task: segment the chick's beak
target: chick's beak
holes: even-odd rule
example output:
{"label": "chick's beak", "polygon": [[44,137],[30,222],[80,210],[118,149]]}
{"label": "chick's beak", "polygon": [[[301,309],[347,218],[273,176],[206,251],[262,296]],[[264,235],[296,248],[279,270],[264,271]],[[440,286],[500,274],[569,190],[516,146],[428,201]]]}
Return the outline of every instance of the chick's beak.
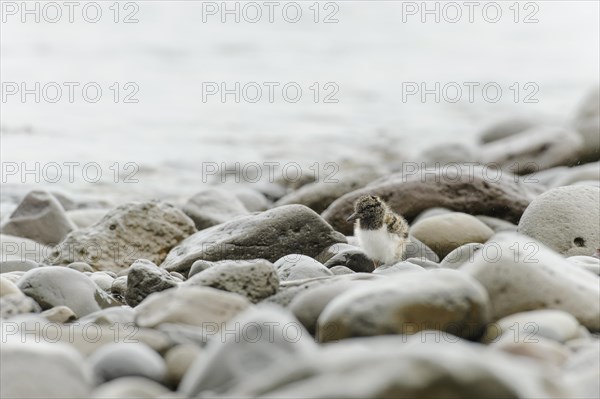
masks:
{"label": "chick's beak", "polygon": [[349,216],[346,220],[348,222],[352,222],[359,218],[358,214],[355,212]]}

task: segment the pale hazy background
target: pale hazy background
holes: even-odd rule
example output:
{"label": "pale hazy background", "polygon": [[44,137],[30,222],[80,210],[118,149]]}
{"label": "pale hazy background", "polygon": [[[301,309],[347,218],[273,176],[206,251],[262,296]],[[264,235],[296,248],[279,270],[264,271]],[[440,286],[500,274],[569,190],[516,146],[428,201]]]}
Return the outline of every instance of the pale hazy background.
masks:
{"label": "pale hazy background", "polygon": [[[0,68],[2,82],[99,82],[105,90],[100,103],[88,104],[78,97],[73,105],[64,100],[56,104],[11,99],[1,104],[1,162],[99,162],[106,172],[113,162],[133,162],[140,166],[136,185],[88,184],[78,178],[74,184],[63,181],[60,186],[70,191],[135,196],[164,196],[193,193],[200,183],[199,166],[203,161],[239,162],[271,160],[321,162],[374,157],[366,148],[379,145],[405,158],[434,143],[455,142],[472,143],[482,127],[503,118],[521,114],[559,122],[570,118],[583,95],[599,81],[599,1],[537,1],[539,24],[514,23],[512,14],[505,14],[498,24],[487,23],[477,11],[474,24],[465,17],[458,23],[421,23],[416,16],[402,23],[402,1],[339,1],[338,24],[314,23],[308,13],[296,24],[287,23],[276,13],[276,23],[221,23],[216,16],[203,23],[201,1],[139,1],[138,24],[114,23],[110,14],[94,25],[77,18],[77,23],[21,23],[13,17],[1,25]],[[298,82],[305,90],[301,101],[292,105],[279,98],[273,103],[202,102],[202,81],[252,82]],[[402,102],[402,82],[498,82],[505,90],[500,103],[488,104],[479,94],[472,104],[465,97],[457,103],[411,100]],[[113,82],[135,82],[139,87],[138,104],[114,103],[107,89]],[[338,104],[314,103],[307,89],[313,82],[335,82],[339,87]],[[538,104],[515,103],[507,87],[515,83],[535,82],[539,87]],[[311,2],[302,2],[303,11],[307,12]],[[499,2],[507,13],[510,2]]]}

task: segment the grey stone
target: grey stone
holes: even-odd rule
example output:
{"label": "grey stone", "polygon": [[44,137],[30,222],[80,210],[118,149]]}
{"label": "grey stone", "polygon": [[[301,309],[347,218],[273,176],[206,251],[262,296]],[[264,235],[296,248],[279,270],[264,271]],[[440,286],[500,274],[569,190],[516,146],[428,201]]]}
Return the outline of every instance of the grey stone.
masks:
{"label": "grey stone", "polygon": [[182,208],[185,214],[189,216],[194,222],[198,230],[202,230],[231,220],[238,216],[246,215],[249,213],[243,204],[232,192],[220,188],[210,187],[194,195]]}
{"label": "grey stone", "polygon": [[594,181],[600,181],[600,162],[593,162],[590,163],[565,169],[565,170],[549,183],[551,187],[557,187],[571,185],[581,182]]}
{"label": "grey stone", "polygon": [[361,188],[380,176],[381,175],[371,170],[364,170],[345,176],[337,177],[330,179],[325,179],[312,183],[307,184],[288,194],[276,202],[275,206],[298,204],[304,205],[318,213],[322,212],[334,201],[341,196],[350,192]]}
{"label": "grey stone", "polygon": [[366,284],[370,284],[370,281],[350,280],[339,280],[335,282],[315,286],[303,291],[293,298],[289,306],[290,310],[294,315],[303,325],[307,329],[309,333],[314,334],[316,330],[317,321],[319,316],[325,307],[337,296],[351,288]]}
{"label": "grey stone", "polygon": [[430,217],[443,215],[449,213],[453,212],[452,211],[448,209],[440,207],[432,207],[434,208],[427,209],[420,213],[414,218],[413,223],[413,224]]}
{"label": "grey stone", "polygon": [[466,263],[473,261],[475,253],[485,246],[479,243],[469,243],[461,246],[455,249],[451,252],[444,258],[440,264],[440,267],[445,268],[457,269]]}
{"label": "grey stone", "polygon": [[329,269],[334,275],[344,275],[357,273],[345,266],[341,266],[337,265],[339,266],[334,266]]}
{"label": "grey stone", "polygon": [[186,275],[192,264],[198,260],[214,261],[231,259],[235,260],[264,259],[274,262],[278,259],[291,253],[298,253],[309,256],[316,256],[326,247],[336,243],[342,243],[346,241],[344,236],[332,229],[318,214],[303,205],[289,205],[272,209],[258,214],[241,217],[226,223],[203,230],[187,238],[171,251],[161,266],[169,271],[177,271]]}
{"label": "grey stone", "polygon": [[535,120],[521,117],[515,117],[496,122],[485,129],[480,134],[480,142],[484,144],[503,139],[507,137],[512,136],[526,130],[530,129],[538,124]]}
{"label": "grey stone", "polygon": [[96,270],[120,271],[129,267],[134,260],[142,258],[147,259],[157,264],[161,263],[171,249],[182,240],[196,231],[192,221],[181,211],[168,203],[158,202],[148,202],[144,203],[130,203],[122,205],[110,211],[97,223],[87,228],[77,230],[68,235],[58,248],[47,258],[53,265],[66,264],[77,261],[84,261],[88,263]]}
{"label": "grey stone", "polygon": [[252,188],[236,186],[231,187],[233,193],[242,203],[246,209],[250,212],[264,211],[272,207],[272,203],[268,200],[264,194]]}
{"label": "grey stone", "polygon": [[78,271],[82,273],[87,272],[93,272],[94,270],[90,265],[84,262],[73,262],[66,266],[67,267],[74,270]]}
{"label": "grey stone", "polygon": [[13,282],[6,278],[0,276],[0,297],[2,297],[6,295],[10,295],[17,294],[23,295],[23,294],[19,289]]}
{"label": "grey stone", "polygon": [[128,399],[132,398],[141,399],[167,398],[172,399],[176,399],[176,396],[164,386],[152,380],[141,377],[122,377],[105,383],[97,387],[91,394],[91,398],[96,399]]}
{"label": "grey stone", "polygon": [[553,126],[537,126],[506,138],[498,140],[483,146],[479,149],[479,161],[488,165],[498,165],[498,168],[520,174],[526,174],[558,166],[574,163],[583,144],[580,135],[574,130]]}
{"label": "grey stone", "polygon": [[412,334],[418,331],[432,329],[449,332],[454,335],[470,339],[477,338],[482,334],[490,316],[490,300],[483,286],[469,276],[455,270],[433,270],[426,272],[407,272],[391,275],[386,279],[346,291],[338,296],[325,307],[318,319],[317,336],[320,341],[324,342],[352,337],[391,334]]}
{"label": "grey stone", "polygon": [[188,278],[190,278],[196,274],[197,274],[205,270],[206,270],[214,265],[214,262],[212,262],[201,260],[196,260],[192,265],[190,269],[188,274]]}
{"label": "grey stone", "polygon": [[426,271],[422,266],[407,261],[403,261],[393,264],[387,265],[383,265],[376,268],[373,272],[375,274],[385,275],[398,273],[401,272],[413,272]]}
{"label": "grey stone", "polygon": [[44,343],[24,345],[20,343],[3,343],[0,355],[0,373],[2,384],[0,384],[0,395],[4,398],[21,398],[25,399],[36,398],[83,398],[88,397],[91,390],[91,373],[79,353],[69,345],[60,343]]}
{"label": "grey stone", "polygon": [[56,306],[42,312],[41,315],[47,319],[51,322],[56,323],[65,323],[73,321],[78,317],[76,315],[69,307],[60,305],[62,306]]}
{"label": "grey stone", "polygon": [[260,259],[245,261],[233,261],[229,260],[217,262],[211,267],[195,275],[186,281],[186,285],[213,287],[220,290],[236,293],[246,297],[252,302],[256,303],[276,293],[279,286],[279,280],[273,264],[266,260]]}
{"label": "grey stone", "polygon": [[596,275],[600,275],[600,258],[591,256],[573,256],[566,259],[575,266],[590,272]]}
{"label": "grey stone", "polygon": [[119,307],[114,307],[103,309],[87,315],[78,320],[81,325],[94,324],[114,327],[120,325],[122,326],[133,325],[135,318],[135,312],[132,308],[124,306]]}
{"label": "grey stone", "polygon": [[563,310],[575,316],[581,324],[593,331],[600,331],[600,285],[597,277],[572,265],[560,255],[531,238],[513,233],[498,233],[483,248],[475,253],[472,262],[465,263],[459,270],[470,275],[479,281],[489,293],[492,305],[492,319],[496,320],[515,313],[532,310],[547,309]]}
{"label": "grey stone", "polygon": [[424,258],[433,262],[439,262],[440,258],[432,249],[414,236],[409,236],[409,240],[402,258],[406,260],[410,258]]}
{"label": "grey stone", "polygon": [[318,277],[333,276],[332,272],[322,264],[311,257],[298,254],[290,254],[281,258],[274,263],[278,277],[282,281],[301,280]]}
{"label": "grey stone", "polygon": [[125,299],[127,291],[128,280],[127,276],[120,276],[113,280],[110,292],[115,298],[123,303],[127,303]]}
{"label": "grey stone", "polygon": [[18,282],[18,287],[27,295],[31,297],[44,309],[62,305],[66,306],[73,310],[77,316],[81,317],[105,307],[116,306],[118,303],[102,290],[90,279],[81,273],[65,267],[40,267],[26,272]]}
{"label": "grey stone", "polygon": [[96,350],[87,360],[97,379],[100,383],[123,377],[130,376],[135,376],[144,377],[159,382],[163,382],[166,375],[166,366],[161,356],[144,344],[138,344],[115,343],[105,345]]}
{"label": "grey stone", "polygon": [[177,387],[187,371],[195,361],[197,357],[201,355],[201,351],[198,346],[191,344],[182,344],[172,347],[165,355],[165,361],[167,368],[166,381],[172,386]]}
{"label": "grey stone", "polygon": [[31,298],[20,293],[16,293],[0,297],[0,319],[5,319],[22,314],[31,313],[38,313],[41,311],[41,307]]}
{"label": "grey stone", "polygon": [[487,179],[484,168],[457,164],[455,169],[442,168],[424,171],[420,170],[412,171],[407,170],[380,180],[362,189],[347,194],[332,203],[322,215],[335,229],[345,234],[352,234],[352,224],[345,220],[353,211],[354,202],[362,195],[378,195],[396,212],[402,215],[410,222],[424,210],[435,207],[441,207],[474,215],[485,215],[497,217],[516,223],[529,203],[535,196],[530,185],[526,186],[521,182],[515,182],[514,177],[505,172],[497,179]]}
{"label": "grey stone", "polygon": [[477,219],[482,222],[486,225],[496,233],[505,231],[510,232],[517,232],[517,225],[514,224],[501,219],[496,218],[482,215],[477,215]]}
{"label": "grey stone", "polygon": [[10,235],[0,234],[0,241],[1,245],[0,250],[0,262],[13,261],[31,261],[39,264],[43,261],[47,254],[52,251],[52,247],[48,245],[42,244],[26,238],[13,236]]}
{"label": "grey stone", "polygon": [[51,245],[55,245],[62,241],[70,232],[77,228],[67,217],[64,210],[56,198],[49,193],[44,191],[33,191],[28,194],[25,197],[9,218],[7,222],[1,227],[2,234],[12,235],[30,239],[43,244]]}
{"label": "grey stone", "polygon": [[436,144],[422,152],[418,158],[430,166],[441,165],[439,166],[460,162],[470,162],[474,160],[475,156],[475,152],[473,148],[461,143],[445,143],[441,144]]}
{"label": "grey stone", "polygon": [[535,199],[525,211],[518,226],[518,231],[537,240],[561,254],[568,256],[583,255],[591,255],[595,249],[600,248],[600,199],[600,188],[585,186],[566,186],[552,189]]}
{"label": "grey stone", "polygon": [[22,260],[15,259],[13,260],[8,260],[0,262],[0,274],[5,273],[16,271],[23,271],[23,272],[39,267],[38,263],[31,260],[24,259]]}
{"label": "grey stone", "polygon": [[179,392],[188,397],[222,394],[236,387],[244,386],[256,379],[266,378],[280,368],[305,357],[309,357],[317,351],[317,346],[300,323],[279,308],[263,305],[245,312],[229,322],[229,331],[236,331],[236,334],[229,334],[210,341],[204,352],[194,363],[185,375],[179,387]]}
{"label": "grey stone", "polygon": [[139,305],[135,308],[136,316],[136,324],[142,327],[155,327],[164,323],[178,323],[199,326],[209,323],[218,326],[252,305],[245,297],[235,294],[207,287],[181,286],[153,294],[148,297]]}
{"label": "grey stone", "polygon": [[110,292],[112,284],[114,280],[115,279],[106,273],[102,272],[96,272],[94,273],[93,273],[89,276],[91,280],[95,283],[103,290],[107,292]]}
{"label": "grey stone", "polygon": [[127,287],[124,298],[129,306],[135,307],[148,296],[153,293],[163,291],[177,286],[178,282],[166,271],[160,268],[150,261],[145,259],[137,259],[131,266],[127,278]]}
{"label": "grey stone", "polygon": [[467,243],[484,243],[495,233],[490,228],[473,216],[457,212],[430,217],[415,224],[411,228],[411,234],[424,243],[435,252],[441,258],[443,258],[455,249]]}

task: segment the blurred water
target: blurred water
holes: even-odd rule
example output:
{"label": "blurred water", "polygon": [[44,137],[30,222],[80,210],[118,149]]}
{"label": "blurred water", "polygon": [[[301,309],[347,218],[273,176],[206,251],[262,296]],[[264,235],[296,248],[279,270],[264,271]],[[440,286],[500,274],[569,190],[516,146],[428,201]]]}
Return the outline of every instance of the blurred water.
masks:
{"label": "blurred water", "polygon": [[[114,162],[140,165],[137,185],[89,184],[76,175],[75,183],[61,181],[61,185],[73,191],[147,195],[193,192],[199,181],[199,164],[210,160],[218,162],[280,160],[306,162],[365,156],[365,144],[382,142],[392,154],[412,154],[436,142],[472,142],[477,131],[494,120],[513,115],[526,115],[561,121],[569,118],[582,95],[599,80],[599,3],[595,1],[538,1],[537,24],[514,23],[508,2],[500,2],[505,16],[497,23],[488,23],[476,11],[474,24],[463,18],[459,23],[421,23],[417,16],[402,22],[402,1],[340,1],[335,24],[314,23],[308,8],[312,2],[300,2],[306,15],[295,25],[277,17],[275,23],[221,23],[216,16],[202,22],[202,1],[138,1],[137,24],[114,23],[108,15],[95,25],[78,18],[75,23],[21,23],[14,17],[1,25],[0,66],[2,82],[98,82],[105,89],[102,100],[94,105],[83,101],[50,103],[10,99],[2,103],[1,162],[99,162],[105,173]],[[202,82],[298,82],[304,90],[301,101],[292,104],[282,100],[247,103],[202,101]],[[488,103],[479,94],[471,104],[466,95],[456,103],[402,99],[402,82],[438,82],[497,82],[505,90],[499,103]],[[113,103],[108,87],[114,82],[135,82],[139,87],[138,104]],[[309,87],[314,83],[334,82],[339,88],[337,104],[314,103]],[[514,102],[509,87],[514,83],[534,82],[539,88],[537,104]],[[20,180],[19,175],[7,179],[14,184]],[[102,2],[105,13],[110,3]]]}

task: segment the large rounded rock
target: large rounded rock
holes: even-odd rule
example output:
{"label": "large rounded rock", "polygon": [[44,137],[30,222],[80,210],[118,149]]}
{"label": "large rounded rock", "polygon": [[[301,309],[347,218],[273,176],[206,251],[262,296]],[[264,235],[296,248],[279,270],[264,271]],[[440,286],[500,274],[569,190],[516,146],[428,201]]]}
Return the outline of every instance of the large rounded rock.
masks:
{"label": "large rounded rock", "polygon": [[25,272],[34,268],[39,267],[38,263],[30,260],[25,259],[21,260],[17,259],[12,260],[0,261],[0,274],[5,273],[16,271],[20,271]]}
{"label": "large rounded rock", "polygon": [[568,186],[555,188],[543,194],[534,200],[525,211],[518,226],[518,231],[531,237],[560,253],[567,256],[584,255],[591,255],[600,245],[600,188],[588,186]]}
{"label": "large rounded rock", "polygon": [[600,182],[600,162],[593,162],[591,163],[585,164],[569,168],[566,168],[553,179],[550,181],[548,186],[553,188],[563,186],[572,185],[580,183],[584,183],[587,181],[593,181]]}
{"label": "large rounded rock", "polygon": [[485,215],[497,217],[517,223],[528,204],[535,196],[529,186],[514,181],[514,177],[506,173],[498,174],[481,167],[456,164],[438,168],[423,170],[406,169],[402,172],[377,181],[362,189],[347,194],[332,203],[323,213],[323,217],[337,230],[345,234],[352,234],[353,225],[345,220],[352,213],[355,201],[362,195],[378,195],[395,211],[410,221],[423,211],[435,207],[441,207],[474,215]]}
{"label": "large rounded rock", "polygon": [[127,275],[127,288],[125,294],[125,299],[128,305],[134,307],[144,300],[148,296],[153,293],[162,291],[178,286],[178,281],[166,271],[160,268],[150,261],[143,259],[139,259],[132,264]]}
{"label": "large rounded rock", "polygon": [[164,386],[152,380],[142,377],[122,377],[105,383],[97,387],[91,394],[91,399],[127,399],[136,398],[140,399],[145,398],[149,399],[154,398],[174,398],[173,393]]}
{"label": "large rounded rock", "polygon": [[0,276],[0,297],[2,297],[8,295],[15,295],[13,294],[23,295],[23,294],[19,289],[13,282],[6,278]]}
{"label": "large rounded rock", "polygon": [[247,261],[222,261],[214,263],[211,267],[196,274],[185,282],[186,285],[213,287],[220,290],[236,293],[246,297],[252,302],[256,303],[276,293],[279,286],[279,280],[273,264],[267,260],[261,259]]}
{"label": "large rounded rock", "polygon": [[562,165],[567,165],[574,162],[583,144],[582,140],[576,131],[559,127],[547,126],[541,126],[532,128],[511,136],[482,146],[479,151],[479,159],[482,163],[490,165],[497,165],[498,168],[511,171],[518,174],[526,174]]}
{"label": "large rounded rock", "polygon": [[411,234],[430,248],[441,258],[443,258],[455,249],[467,243],[485,243],[494,233],[494,231],[475,217],[467,214],[456,212],[430,217],[420,221],[411,227]]}
{"label": "large rounded rock", "polygon": [[298,254],[291,254],[283,257],[275,262],[274,266],[275,266],[279,279],[283,281],[302,280],[311,278],[332,276],[333,274],[329,269],[319,262],[310,257]]}
{"label": "large rounded rock", "polygon": [[166,365],[162,358],[154,351],[144,344],[115,343],[102,346],[97,350],[88,358],[88,362],[96,377],[99,382],[104,382],[123,377],[130,376],[136,376],[143,377],[160,382],[165,381],[166,371]]}
{"label": "large rounded rock", "polygon": [[171,289],[150,295],[139,305],[135,308],[136,316],[136,324],[142,327],[155,327],[164,323],[178,323],[205,327],[209,324],[218,329],[221,323],[225,322],[250,306],[250,302],[245,298],[237,294],[230,293],[207,287],[183,286]]}
{"label": "large rounded rock", "polygon": [[77,316],[81,317],[106,307],[117,306],[118,302],[113,299],[89,278],[80,272],[64,267],[40,267],[29,271],[24,274],[17,284],[21,291],[33,299],[44,309],[62,305],[66,306],[73,310]]}
{"label": "large rounded rock", "polygon": [[213,261],[232,259],[237,260],[265,259],[273,262],[290,253],[297,253],[313,257],[317,255],[325,248],[336,243],[345,243],[347,239],[342,235],[334,231],[318,214],[303,205],[289,205],[272,209],[259,214],[240,217],[232,221],[203,230],[189,237],[171,251],[161,266],[170,271],[176,271],[187,274],[192,264],[199,259]]}
{"label": "large rounded rock", "polygon": [[481,335],[486,324],[489,320],[489,299],[485,290],[477,281],[462,273],[451,270],[436,270],[427,272],[406,272],[390,276],[386,279],[352,289],[338,296],[328,304],[319,316],[317,331],[318,337],[322,342],[352,337],[391,334],[412,334],[423,330],[432,329],[450,332],[455,335],[467,338],[476,338]]}
{"label": "large rounded rock", "polygon": [[189,216],[194,222],[198,231],[212,226],[226,222],[238,216],[245,215],[249,213],[242,202],[238,199],[234,193],[220,188],[209,187],[191,197],[182,208],[185,214]]}
{"label": "large rounded rock", "polygon": [[457,269],[467,262],[472,262],[474,257],[475,252],[483,248],[483,245],[479,243],[470,243],[461,246],[455,249],[451,252],[444,258],[440,264],[440,267],[445,268]]}
{"label": "large rounded rock", "polygon": [[0,397],[5,398],[21,398],[25,399],[38,398],[83,398],[88,397],[92,383],[91,373],[78,352],[69,345],[61,343],[41,343],[35,344],[9,343],[3,342],[0,354]]}
{"label": "large rounded rock", "polygon": [[215,336],[185,375],[179,387],[179,392],[186,397],[201,397],[218,395],[236,387],[242,387],[252,383],[256,380],[268,378],[279,370],[317,353],[317,346],[299,322],[277,307],[262,305],[244,312],[230,322],[226,327],[227,334],[222,334]]}
{"label": "large rounded rock", "polygon": [[356,287],[362,284],[369,284],[369,281],[351,280],[339,280],[334,282],[320,285],[312,287],[298,294],[290,303],[289,308],[297,319],[301,322],[308,331],[313,335],[316,331],[317,321],[320,315],[325,308],[333,299],[349,289]]}
{"label": "large rounded rock", "polygon": [[160,264],[175,245],[196,231],[193,222],[181,211],[168,203],[158,202],[148,202],[146,203],[129,203],[118,207],[110,211],[97,223],[87,228],[72,232],[49,257],[48,262],[57,265],[80,261],[86,262],[97,270],[108,270],[117,272],[127,268],[137,259],[141,258],[149,260],[156,264]]}
{"label": "large rounded rock", "polygon": [[77,228],[69,219],[66,215],[64,210],[56,198],[49,193],[44,191],[33,191],[26,195],[26,196],[11,215],[7,222],[3,225],[1,230],[3,234],[12,235],[31,239],[42,244],[54,245],[60,242],[72,231]]}
{"label": "large rounded rock", "polygon": [[581,324],[594,331],[600,330],[600,283],[597,277],[572,265],[565,259],[542,244],[528,237],[512,233],[498,233],[485,246],[474,254],[472,261],[464,264],[460,270],[478,280],[486,289],[490,295],[492,307],[492,318],[496,320],[515,313],[541,309],[553,309],[562,310],[575,316]]}
{"label": "large rounded rock", "polygon": [[353,339],[325,346],[321,351],[282,365],[268,375],[262,374],[251,380],[233,387],[222,396],[230,397],[309,398],[490,398],[563,398],[569,396],[557,372],[517,356],[513,356],[476,344],[466,342],[450,334],[437,331],[425,331],[414,336],[385,336]]}

